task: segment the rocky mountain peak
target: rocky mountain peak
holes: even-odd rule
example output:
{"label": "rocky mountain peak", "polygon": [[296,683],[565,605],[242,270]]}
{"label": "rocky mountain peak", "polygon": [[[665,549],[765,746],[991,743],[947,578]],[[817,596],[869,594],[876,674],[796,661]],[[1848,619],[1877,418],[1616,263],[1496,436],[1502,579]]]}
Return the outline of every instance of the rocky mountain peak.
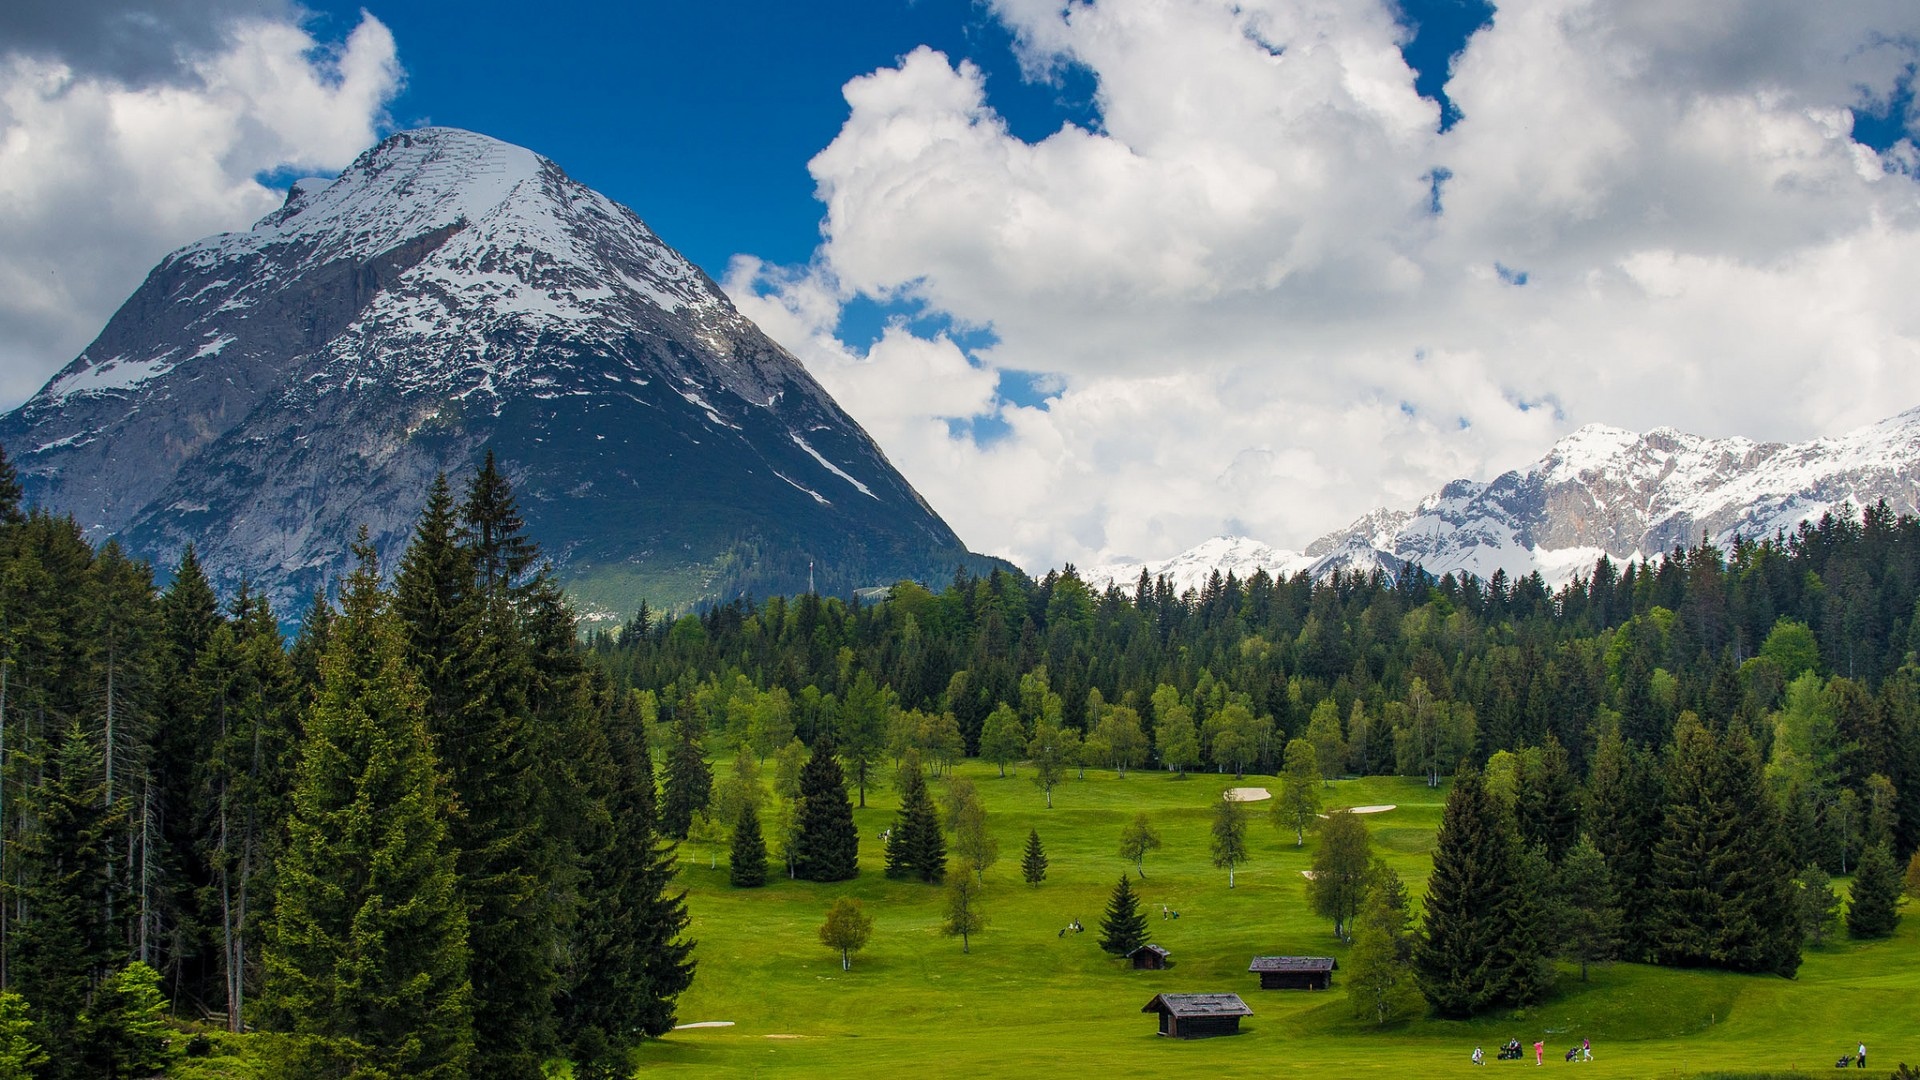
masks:
{"label": "rocky mountain peak", "polygon": [[[281,600],[337,571],[353,528],[363,522],[393,555],[434,471],[462,472],[491,447],[535,503],[527,515],[561,563],[621,579],[617,603],[638,602],[643,578],[670,577],[679,584],[656,600],[695,599],[720,575],[761,580],[722,551],[782,533],[858,578],[948,574],[967,555],[951,532],[799,364],[739,314],[715,284],[625,207],[572,180],[554,162],[523,148],[451,127],[399,132],[364,153],[335,179],[297,181],[283,205],[246,231],[211,236],[168,255],[84,353],[0,424],[0,438],[18,462],[30,496],[166,564],[191,540],[212,571],[270,582]],[[778,542],[785,582],[805,579],[805,562]],[[588,509],[610,497],[601,509],[645,518],[586,520]]]}

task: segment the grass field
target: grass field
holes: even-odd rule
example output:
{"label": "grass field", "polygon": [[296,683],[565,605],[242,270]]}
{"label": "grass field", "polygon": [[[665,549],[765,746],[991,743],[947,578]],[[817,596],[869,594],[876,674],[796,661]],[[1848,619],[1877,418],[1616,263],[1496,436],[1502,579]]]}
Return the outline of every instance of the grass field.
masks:
{"label": "grass field", "polygon": [[[937,887],[885,879],[879,833],[893,821],[898,799],[890,789],[872,790],[856,818],[861,834],[861,874],[855,881],[826,885],[784,880],[750,891],[728,887],[725,852],[689,844],[681,857],[700,969],[679,1008],[681,1022],[731,1021],[733,1026],[677,1030],[640,1053],[647,1074],[805,1076],[909,1070],[916,1076],[1129,1075],[1235,1077],[1305,1069],[1324,1075],[1440,1076],[1511,1072],[1520,1064],[1492,1061],[1494,1049],[1510,1037],[1546,1040],[1550,1067],[1571,1070],[1559,1055],[1583,1037],[1592,1039],[1596,1061],[1577,1065],[1582,1076],[1643,1077],[1831,1072],[1835,1057],[1865,1040],[1874,1076],[1886,1076],[1900,1060],[1920,1063],[1920,913],[1910,910],[1897,938],[1863,946],[1844,940],[1809,954],[1796,980],[1620,965],[1595,968],[1586,985],[1567,967],[1555,996],[1539,1007],[1462,1022],[1424,1020],[1381,1031],[1351,1020],[1338,972],[1331,993],[1260,991],[1247,961],[1258,954],[1346,955],[1327,923],[1307,910],[1304,887],[1315,839],[1302,849],[1266,822],[1267,803],[1254,803],[1253,860],[1237,872],[1235,889],[1209,859],[1209,812],[1224,789],[1241,784],[1279,789],[1274,778],[1094,772],[1057,788],[1051,811],[1025,773],[1002,780],[991,766],[969,761],[960,768],[980,789],[1000,843],[1000,860],[986,872],[988,926],[963,956],[959,939],[940,936],[943,894]],[[1337,782],[1325,792],[1328,807],[1394,804],[1395,810],[1366,817],[1376,848],[1421,896],[1444,795],[1415,780],[1372,778]],[[1097,926],[1108,894],[1128,863],[1115,854],[1122,825],[1144,809],[1166,840],[1137,880],[1153,941],[1172,951],[1170,970],[1138,973],[1099,951]],[[1188,1041],[1162,1039],[1142,1006],[1157,992],[1238,992],[1254,1010],[1238,1037]],[[875,920],[872,939],[847,973],[815,936],[829,903],[842,894],[859,897]],[[1048,879],[1036,888],[1022,883],[1018,862],[1029,828],[1038,828],[1050,861]],[[1057,931],[1077,917],[1088,932],[1062,938]],[[1490,1059],[1479,1071],[1468,1060],[1476,1043]],[[1182,914],[1162,921],[1162,903]]]}

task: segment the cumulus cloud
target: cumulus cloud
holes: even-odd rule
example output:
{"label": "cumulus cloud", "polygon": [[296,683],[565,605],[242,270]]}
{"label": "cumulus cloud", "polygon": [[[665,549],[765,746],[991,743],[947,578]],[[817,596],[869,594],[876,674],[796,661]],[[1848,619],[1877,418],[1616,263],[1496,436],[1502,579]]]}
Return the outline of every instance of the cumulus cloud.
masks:
{"label": "cumulus cloud", "polygon": [[[1299,547],[1378,505],[1406,506],[1448,480],[1522,465],[1581,422],[1792,439],[1847,429],[1920,402],[1920,192],[1911,140],[1879,153],[1852,140],[1852,110],[1886,113],[1918,57],[1920,7],[1894,0],[1814,7],[1788,0],[1547,0],[1502,6],[1455,60],[1447,90],[1463,117],[1445,132],[1399,53],[1406,33],[1388,3],[1333,0],[993,0],[1032,78],[1075,65],[1093,74],[1099,125],[1023,142],[999,118],[979,70],[926,48],[846,85],[847,121],[811,166],[825,210],[822,246],[804,269],[737,264],[728,286],[817,372],[968,542],[1035,568],[1121,556],[1164,556],[1225,530]],[[970,352],[897,326],[868,351],[833,340],[840,305],[856,295],[904,302],[991,333],[993,344]],[[1003,371],[1053,372],[1063,389],[1041,405],[1017,405],[983,390]],[[971,404],[1005,433],[985,440],[940,419]],[[942,373],[946,389],[918,407],[909,382]]]}
{"label": "cumulus cloud", "polygon": [[[22,400],[82,349],[157,260],[174,247],[210,233],[241,226],[277,207],[283,195],[257,178],[264,173],[337,170],[374,140],[403,78],[391,33],[368,14],[342,43],[320,43],[292,20],[262,16],[283,8],[237,1],[196,9],[239,16],[217,23],[188,20],[174,36],[155,34],[168,58],[145,61],[59,49],[90,23],[77,18],[0,54],[0,407]],[[150,4],[107,14],[97,5],[76,5],[115,25],[144,25],[167,14],[167,4]],[[43,6],[31,4],[0,17],[0,25],[19,26]]]}

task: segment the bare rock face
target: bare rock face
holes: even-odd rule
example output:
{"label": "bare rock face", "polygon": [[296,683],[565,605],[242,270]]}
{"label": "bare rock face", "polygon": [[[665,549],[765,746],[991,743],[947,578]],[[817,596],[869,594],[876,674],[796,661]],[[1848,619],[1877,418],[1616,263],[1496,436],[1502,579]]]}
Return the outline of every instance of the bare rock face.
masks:
{"label": "bare rock face", "polygon": [[628,612],[644,596],[657,603],[805,588],[810,562],[822,592],[913,577],[943,579],[958,565],[984,566],[795,360],[737,312],[715,284],[625,208],[569,179],[555,164],[529,151],[461,130],[431,128],[396,134],[364,154],[336,180],[295,183],[284,206],[244,233],[216,235],[168,255],[87,349],[24,405],[0,419],[0,439],[20,470],[28,498],[167,566],[190,541],[217,581],[230,587],[246,576],[284,605],[340,573],[353,532],[366,523],[384,559],[396,559],[434,474],[467,474],[490,448],[513,480],[531,532],[587,605]]}

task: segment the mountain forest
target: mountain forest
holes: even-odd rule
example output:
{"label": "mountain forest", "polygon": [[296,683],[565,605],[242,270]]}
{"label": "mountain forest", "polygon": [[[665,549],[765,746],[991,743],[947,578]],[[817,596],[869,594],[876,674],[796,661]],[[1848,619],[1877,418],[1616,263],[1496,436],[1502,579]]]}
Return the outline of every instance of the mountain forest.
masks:
{"label": "mountain forest", "polygon": [[[1600,563],[1567,585],[1423,574],[1220,578],[1179,596],[1164,579],[1093,589],[1070,566],[1036,581],[1008,571],[893,586],[883,601],[780,595],[663,615],[643,606],[620,631],[583,635],[491,455],[474,476],[432,487],[402,559],[383,567],[362,534],[352,572],[291,624],[250,587],[217,597],[191,550],[162,574],[32,506],[0,457],[0,1076],[151,1077],[231,1034],[275,1077],[535,1077],[564,1057],[577,1078],[630,1076],[635,1048],[674,1029],[677,1002],[699,976],[686,881],[688,845],[728,846],[729,889],[765,888],[768,877],[833,883],[860,876],[855,812],[882,796],[901,813],[885,844],[888,876],[953,887],[943,931],[967,945],[985,926],[976,891],[996,853],[958,765],[1030,777],[1036,804],[1090,771],[1272,775],[1327,854],[1350,814],[1316,825],[1311,791],[1339,777],[1416,777],[1446,802],[1419,900],[1366,853],[1313,879],[1314,904],[1353,948],[1347,977],[1380,1016],[1470,1017],[1545,999],[1560,961],[1612,961],[1790,977],[1837,916],[1830,878],[1852,875],[1848,932],[1863,940],[1892,934],[1920,835],[1920,521],[1874,506],[1718,549],[1705,541],[1644,563]],[[871,927],[839,904],[820,937],[846,972]],[[1215,822],[1213,857],[1230,889],[1246,848],[1231,802]],[[1028,888],[1041,888],[1050,865],[1037,829],[1021,862]],[[1157,837],[1141,812],[1130,864],[1143,883]]]}

